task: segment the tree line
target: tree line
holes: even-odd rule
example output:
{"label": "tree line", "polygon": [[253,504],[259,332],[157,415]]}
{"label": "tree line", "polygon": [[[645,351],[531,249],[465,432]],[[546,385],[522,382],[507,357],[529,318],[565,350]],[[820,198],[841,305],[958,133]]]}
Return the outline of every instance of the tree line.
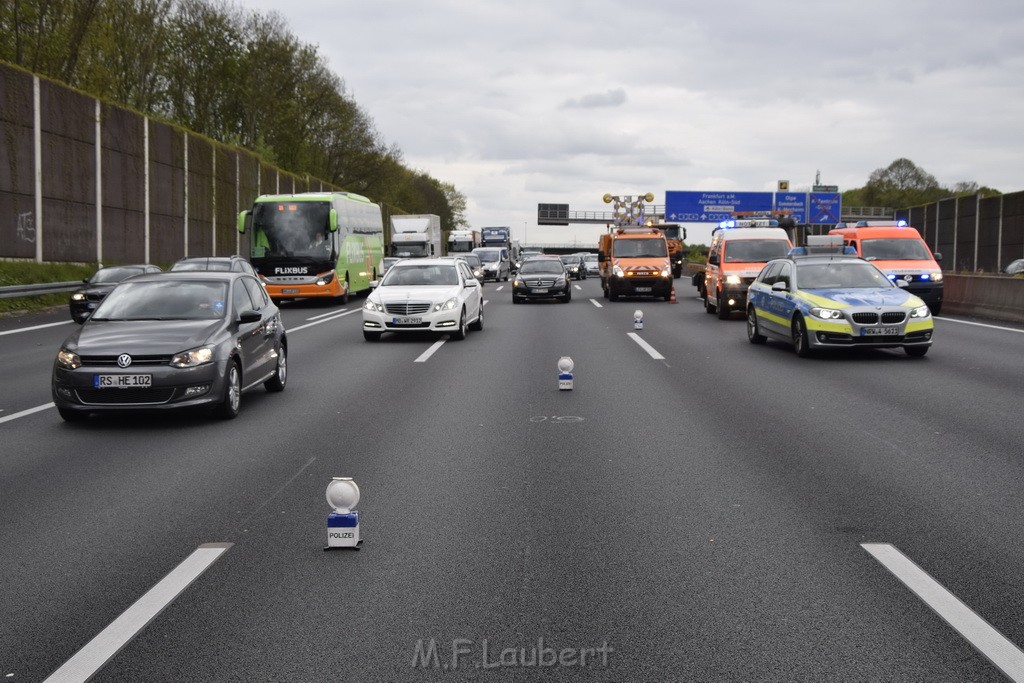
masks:
{"label": "tree line", "polygon": [[877,169],[871,173],[867,182],[863,187],[849,190],[842,193],[842,206],[848,206],[906,208],[933,203],[943,199],[980,194],[983,198],[1002,194],[997,190],[984,186],[972,181],[962,181],[949,186],[940,185],[936,178],[906,158],[899,158],[886,167]]}
{"label": "tree line", "polygon": [[466,225],[466,198],[454,185],[404,165],[400,148],[385,141],[368,113],[350,95],[342,78],[332,72],[316,46],[303,43],[292,33],[282,15],[244,9],[223,0],[3,0],[0,4],[0,60],[62,82],[94,96],[182,126],[219,141],[253,150],[264,160],[295,173],[307,174],[410,213],[437,213],[449,230]]}

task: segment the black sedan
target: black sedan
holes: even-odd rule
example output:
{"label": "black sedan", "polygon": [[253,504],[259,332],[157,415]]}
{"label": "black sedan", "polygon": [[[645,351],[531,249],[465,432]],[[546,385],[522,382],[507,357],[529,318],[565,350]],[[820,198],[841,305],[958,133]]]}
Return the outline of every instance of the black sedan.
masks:
{"label": "black sedan", "polygon": [[72,293],[69,302],[70,313],[73,320],[82,324],[110,291],[120,282],[130,277],[143,274],[161,272],[160,268],[153,265],[141,264],[137,265],[114,266],[101,268],[89,278],[82,281],[85,286]]}
{"label": "black sedan", "polygon": [[70,422],[84,418],[90,413],[136,410],[161,410],[203,406],[210,407],[226,419],[238,416],[242,392],[262,383],[269,392],[283,391],[287,378],[287,341],[280,314],[257,279],[244,273],[214,272],[178,272],[136,276],[118,285],[81,327],[64,341],[55,360],[52,377],[52,397],[62,418]]}
{"label": "black sedan", "polygon": [[512,300],[515,305],[530,299],[555,299],[567,304],[571,299],[571,292],[568,273],[558,257],[534,257],[523,262],[513,282]]}
{"label": "black sedan", "polygon": [[587,273],[585,263],[582,257],[578,254],[563,255],[559,257],[567,272],[570,277],[577,280],[581,280],[586,279]]}

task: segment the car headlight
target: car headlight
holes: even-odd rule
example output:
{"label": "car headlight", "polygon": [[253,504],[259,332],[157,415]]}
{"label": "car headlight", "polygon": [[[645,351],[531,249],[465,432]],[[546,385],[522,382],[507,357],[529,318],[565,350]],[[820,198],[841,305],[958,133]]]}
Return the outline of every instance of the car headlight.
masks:
{"label": "car headlight", "polygon": [[666,278],[671,277],[671,271],[669,267],[667,267],[661,270],[661,277]]}
{"label": "car headlight", "polygon": [[617,266],[614,266],[612,270],[613,274],[617,277],[624,277],[624,272],[621,267]]}
{"label": "car headlight", "polygon": [[943,281],[943,273],[939,272],[936,272],[931,274],[931,280],[934,282],[939,282]]}
{"label": "car headlight", "polygon": [[57,355],[56,361],[59,366],[66,369],[75,369],[81,366],[81,361],[78,355],[72,352],[62,348]]}
{"label": "car headlight", "polygon": [[555,286],[558,287],[564,286],[568,283],[565,277],[558,277],[555,282]]}
{"label": "car headlight", "polygon": [[365,310],[384,313],[384,309],[383,305],[372,300],[368,298],[365,302],[363,308]]}
{"label": "car headlight", "polygon": [[815,317],[826,320],[835,319],[842,319],[842,314],[839,310],[815,307],[811,309],[810,313]]}
{"label": "car headlight", "polygon": [[318,278],[314,283],[318,286],[324,286],[330,284],[334,279],[334,273],[330,273],[326,275]]}
{"label": "car headlight", "polygon": [[926,318],[930,316],[930,311],[929,306],[925,305],[913,309],[910,314],[910,318]]}
{"label": "car headlight", "polygon": [[85,294],[82,292],[76,292],[71,296],[71,300],[76,301],[82,301],[86,299]]}
{"label": "car headlight", "polygon": [[169,363],[174,367],[181,368],[186,368],[193,367],[208,363],[213,360],[213,350],[209,347],[200,347],[174,355]]}
{"label": "car headlight", "polygon": [[514,279],[513,282],[513,287],[519,287],[523,286],[523,282],[518,279]]}
{"label": "car headlight", "polygon": [[728,275],[725,280],[725,283],[731,285],[739,285],[742,281],[740,277],[736,275]]}
{"label": "car headlight", "polygon": [[458,306],[458,302],[457,298],[453,297],[442,303],[435,304],[433,308],[434,312],[445,310],[453,310]]}
{"label": "car headlight", "polygon": [[482,269],[477,269],[472,272],[474,272],[474,276],[479,279],[483,277],[483,273]]}

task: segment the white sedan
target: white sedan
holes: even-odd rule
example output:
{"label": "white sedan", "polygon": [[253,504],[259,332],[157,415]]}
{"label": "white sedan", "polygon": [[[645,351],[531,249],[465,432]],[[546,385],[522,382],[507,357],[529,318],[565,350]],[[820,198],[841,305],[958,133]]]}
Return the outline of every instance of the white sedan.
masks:
{"label": "white sedan", "polygon": [[403,259],[393,265],[367,298],[362,309],[364,338],[368,341],[378,341],[384,332],[445,332],[460,340],[466,337],[467,329],[482,330],[484,320],[483,289],[466,262],[460,259]]}

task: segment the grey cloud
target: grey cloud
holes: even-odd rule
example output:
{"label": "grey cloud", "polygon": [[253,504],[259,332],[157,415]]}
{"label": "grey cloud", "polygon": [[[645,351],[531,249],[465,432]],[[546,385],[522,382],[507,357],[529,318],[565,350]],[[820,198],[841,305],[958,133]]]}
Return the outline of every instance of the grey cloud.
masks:
{"label": "grey cloud", "polygon": [[576,99],[570,99],[564,102],[562,108],[589,108],[612,107],[618,107],[624,104],[627,99],[625,89],[619,88],[610,90],[605,93],[596,93],[588,94]]}

